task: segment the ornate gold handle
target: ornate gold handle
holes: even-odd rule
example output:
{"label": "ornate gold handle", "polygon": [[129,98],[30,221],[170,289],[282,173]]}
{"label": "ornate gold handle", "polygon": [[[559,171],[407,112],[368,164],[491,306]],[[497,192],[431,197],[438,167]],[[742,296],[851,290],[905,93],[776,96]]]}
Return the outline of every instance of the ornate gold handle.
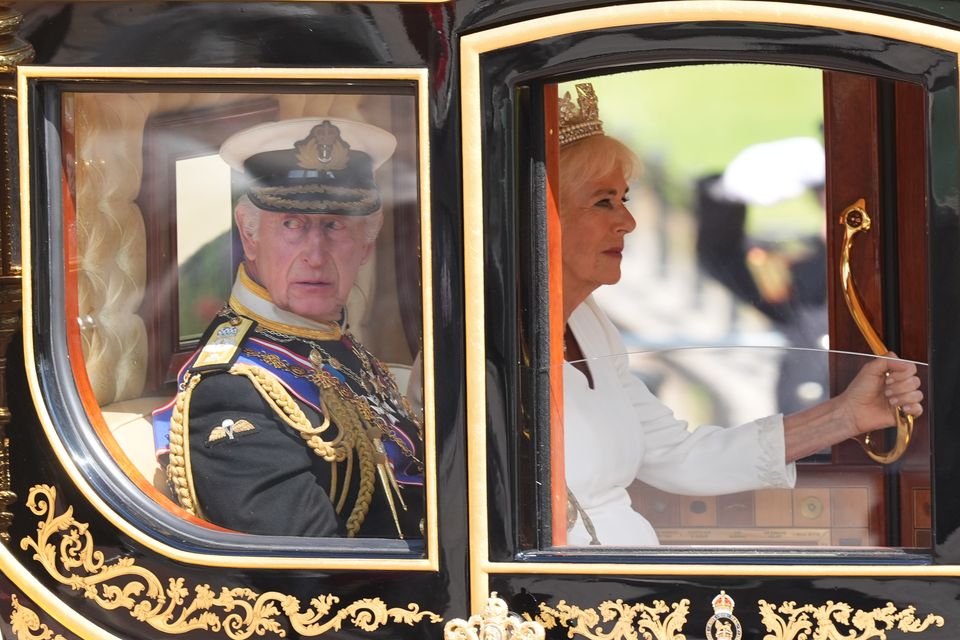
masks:
{"label": "ornate gold handle", "polygon": [[[841,212],[840,222],[844,227],[844,235],[840,261],[841,278],[845,300],[855,323],[875,355],[885,355],[889,350],[870,323],[864,311],[854,284],[850,264],[850,253],[854,236],[861,231],[867,232],[871,226],[871,220],[865,208],[865,201],[861,198]],[[896,442],[889,452],[881,453],[874,450],[870,434],[865,434],[860,442],[867,455],[876,462],[887,464],[898,460],[905,452],[909,444],[913,429],[914,418],[904,412],[902,406],[897,406],[895,412],[897,433]]]}

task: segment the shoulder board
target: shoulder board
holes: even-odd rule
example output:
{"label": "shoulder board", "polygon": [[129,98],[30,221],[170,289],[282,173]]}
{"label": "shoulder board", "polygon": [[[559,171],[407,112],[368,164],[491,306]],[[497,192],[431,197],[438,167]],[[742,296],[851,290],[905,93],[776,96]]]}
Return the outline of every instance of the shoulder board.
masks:
{"label": "shoulder board", "polygon": [[223,322],[215,328],[201,349],[190,367],[190,371],[201,371],[211,369],[228,369],[236,360],[240,353],[240,346],[249,332],[256,326],[256,322],[245,317],[237,316],[231,319]]}

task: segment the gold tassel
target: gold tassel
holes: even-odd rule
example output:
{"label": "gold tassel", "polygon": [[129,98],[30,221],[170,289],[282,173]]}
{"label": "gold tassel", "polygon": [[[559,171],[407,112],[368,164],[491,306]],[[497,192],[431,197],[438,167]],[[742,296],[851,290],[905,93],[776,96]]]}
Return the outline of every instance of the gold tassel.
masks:
{"label": "gold tassel", "polygon": [[[353,404],[344,399],[332,388],[325,389],[321,387],[320,392],[323,403],[328,412],[328,416],[338,427],[345,442],[352,446],[357,454],[360,477],[356,502],[347,520],[347,537],[356,536],[369,510],[375,488],[376,476],[376,466],[373,446],[365,434],[364,425],[359,412]],[[346,494],[349,481],[345,481],[343,490]]]}

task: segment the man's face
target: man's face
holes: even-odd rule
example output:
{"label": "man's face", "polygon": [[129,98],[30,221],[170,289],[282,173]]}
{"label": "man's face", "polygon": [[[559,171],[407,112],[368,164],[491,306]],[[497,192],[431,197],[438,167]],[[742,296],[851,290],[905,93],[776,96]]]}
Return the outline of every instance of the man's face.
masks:
{"label": "man's face", "polygon": [[365,219],[345,216],[289,214],[263,211],[260,215],[259,231],[255,238],[247,236],[241,223],[241,235],[249,274],[266,289],[277,307],[315,321],[337,321],[360,268],[370,257],[373,244],[365,239],[366,229]]}

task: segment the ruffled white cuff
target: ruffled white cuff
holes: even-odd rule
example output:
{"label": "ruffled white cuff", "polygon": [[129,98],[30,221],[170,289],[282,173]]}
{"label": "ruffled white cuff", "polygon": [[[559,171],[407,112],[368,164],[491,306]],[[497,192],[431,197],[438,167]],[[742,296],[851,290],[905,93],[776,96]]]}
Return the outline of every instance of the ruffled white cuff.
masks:
{"label": "ruffled white cuff", "polygon": [[781,413],[756,420],[760,454],[756,462],[757,466],[757,476],[767,487],[776,488],[793,488],[796,481],[796,468],[794,463],[785,464],[785,449],[783,417]]}

